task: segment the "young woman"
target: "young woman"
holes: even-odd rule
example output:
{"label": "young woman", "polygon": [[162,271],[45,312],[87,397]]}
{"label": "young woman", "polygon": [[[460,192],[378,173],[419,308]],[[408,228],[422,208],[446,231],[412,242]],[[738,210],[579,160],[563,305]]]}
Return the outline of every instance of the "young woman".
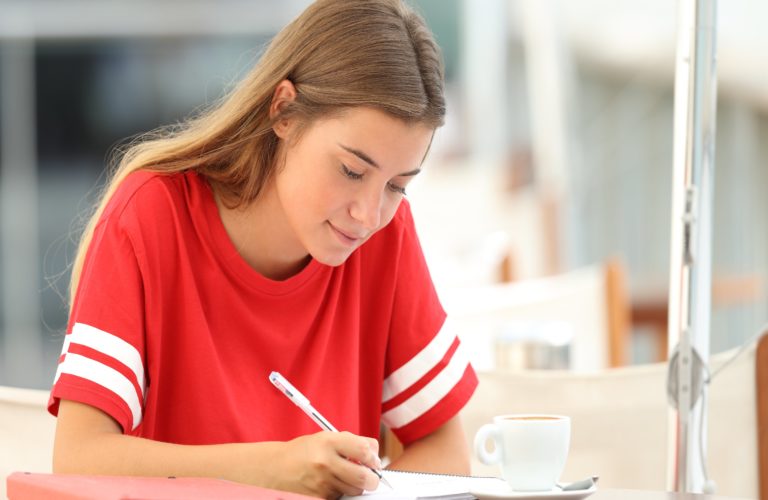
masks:
{"label": "young woman", "polygon": [[[48,410],[58,415],[54,455],[54,472],[215,477],[331,498],[377,487],[378,478],[368,467],[379,468],[377,437],[382,420],[404,443],[404,454],[391,465],[399,469],[468,473],[468,451],[457,416],[478,382],[455,337],[441,329],[445,318],[429,276],[405,196],[407,185],[419,172],[435,130],[444,120],[443,76],[439,50],[421,18],[399,0],[319,0],[279,33],[250,75],[217,107],[179,127],[147,137],[125,151],[82,238],[73,268],[71,316]],[[283,373],[341,433],[323,432],[267,380],[271,371]]]}

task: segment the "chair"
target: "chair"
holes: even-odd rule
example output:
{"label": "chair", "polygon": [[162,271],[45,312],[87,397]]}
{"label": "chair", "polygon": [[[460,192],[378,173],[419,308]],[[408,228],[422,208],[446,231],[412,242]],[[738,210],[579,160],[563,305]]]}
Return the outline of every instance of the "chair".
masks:
{"label": "chair", "polygon": [[[479,374],[481,384],[462,414],[467,439],[471,442],[477,430],[495,415],[509,413],[549,413],[570,415],[572,419],[571,449],[563,480],[575,480],[597,473],[602,487],[615,488],[666,490],[669,484],[667,479],[668,425],[669,413],[666,394],[666,362],[609,369],[594,373],[580,373],[561,371],[485,372]],[[768,499],[768,334],[712,379],[708,394],[708,474],[717,484],[717,495]],[[483,465],[473,457],[472,472],[477,475],[498,475],[498,469]],[[727,361],[735,351],[714,355],[709,365],[712,371]]]}
{"label": "chair", "polygon": [[[716,481],[718,494],[756,498],[768,500],[768,334],[763,334],[755,345],[725,369],[711,382],[708,400],[709,418],[707,442],[709,475]],[[715,370],[725,362],[727,355],[716,355],[710,369]]]}
{"label": "chair", "polygon": [[761,500],[768,500],[768,343],[764,335],[757,344],[756,353],[756,386],[755,390],[757,402],[758,448],[758,459],[760,480],[760,496]]}
{"label": "chair", "polygon": [[[449,317],[446,327],[454,329],[475,356],[472,364],[481,369],[501,368],[490,360],[495,339],[510,324],[525,322],[558,322],[568,325],[572,332],[570,368],[579,371],[586,371],[625,365],[627,360],[630,310],[623,266],[616,258],[605,262],[550,277],[498,284],[461,288],[437,289]],[[486,353],[485,358],[479,353]]]}
{"label": "chair", "polygon": [[6,479],[13,471],[38,472],[51,472],[53,447],[56,419],[48,413],[46,408],[49,395],[48,391],[0,386],[0,498],[6,498]]}
{"label": "chair", "polygon": [[[655,361],[667,361],[668,340],[667,336],[668,318],[668,295],[666,285],[659,286],[636,292],[631,304],[631,326],[641,328],[652,335],[656,349]],[[765,300],[763,292],[765,287],[763,278],[757,273],[731,274],[715,273],[712,277],[712,286],[711,305],[713,310],[757,304]]]}

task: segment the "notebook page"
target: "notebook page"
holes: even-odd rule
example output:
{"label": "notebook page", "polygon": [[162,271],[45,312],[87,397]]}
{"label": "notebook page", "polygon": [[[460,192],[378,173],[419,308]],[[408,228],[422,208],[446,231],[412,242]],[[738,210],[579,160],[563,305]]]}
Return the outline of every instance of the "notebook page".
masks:
{"label": "notebook page", "polygon": [[392,486],[392,490],[381,482],[375,491],[365,492],[361,496],[353,497],[344,497],[358,500],[387,499],[448,498],[456,499],[465,498],[475,498],[468,492],[473,489],[491,488],[504,480],[494,477],[478,477],[409,472],[389,470],[383,470],[383,474]]}

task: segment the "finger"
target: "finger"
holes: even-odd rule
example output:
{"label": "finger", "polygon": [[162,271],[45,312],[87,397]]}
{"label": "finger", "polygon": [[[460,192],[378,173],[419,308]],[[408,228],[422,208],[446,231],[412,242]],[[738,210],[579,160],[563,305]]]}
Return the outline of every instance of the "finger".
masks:
{"label": "finger", "polygon": [[332,500],[338,500],[340,496],[357,496],[362,495],[364,491],[361,489],[353,487],[345,483],[339,479],[333,476],[325,478],[320,488],[310,493],[315,496]]}
{"label": "finger", "polygon": [[358,436],[347,432],[343,432],[337,434],[337,440],[335,444],[337,452],[342,456],[348,459],[378,470],[382,467],[381,461],[378,455],[378,444],[373,439]]}
{"label": "finger", "polygon": [[369,446],[372,450],[376,456],[379,456],[379,442],[377,439],[366,437],[368,438],[364,438],[368,441]]}
{"label": "finger", "polygon": [[358,496],[363,494],[366,488],[362,488],[355,486],[351,485],[338,478],[334,477],[333,480],[333,487],[335,491],[342,495],[351,496]]}
{"label": "finger", "polygon": [[362,479],[355,477],[355,468],[363,469],[364,467],[353,463],[340,457],[335,453],[332,452],[324,462],[315,464],[312,468],[312,473],[308,483],[307,493],[313,496],[336,500],[341,495],[347,495],[354,496],[359,495],[363,492],[364,488],[367,483]]}
{"label": "finger", "polygon": [[346,485],[355,489],[372,491],[378,488],[379,481],[379,477],[372,471],[368,467],[339,456],[332,461],[331,465],[334,476]]}
{"label": "finger", "polygon": [[[341,433],[319,432],[311,437],[311,441],[318,441],[321,445],[318,451],[324,450],[312,460],[317,481],[314,490],[322,496],[327,497],[341,491],[358,494],[364,490],[375,490],[378,486],[378,476],[365,466],[358,463],[360,459],[368,456],[367,461],[373,461],[370,457],[373,453],[368,439],[346,432]],[[351,455],[357,457],[354,462],[351,458]],[[378,457],[374,456],[374,462],[378,462]]]}

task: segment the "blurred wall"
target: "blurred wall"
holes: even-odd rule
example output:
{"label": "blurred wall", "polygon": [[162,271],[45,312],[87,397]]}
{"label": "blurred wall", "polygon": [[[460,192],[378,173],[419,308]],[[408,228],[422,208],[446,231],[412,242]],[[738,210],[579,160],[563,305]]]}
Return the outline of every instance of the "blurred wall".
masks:
{"label": "blurred wall", "polygon": [[[640,3],[629,1],[424,0],[412,2],[425,14],[446,54],[449,109],[446,126],[438,132],[426,172],[410,192],[429,265],[440,288],[496,281],[498,260],[512,253],[519,280],[565,271],[619,256],[625,262],[633,300],[665,303],[668,275],[672,164],[672,126],[676,4],[660,0]],[[195,1],[181,12],[171,2],[0,0],[0,284],[0,384],[47,388],[51,383],[66,324],[69,267],[83,219],[96,197],[112,148],[134,135],[181,119],[222,95],[254,62],[266,42],[308,2]],[[729,348],[749,337],[768,316],[765,298],[768,244],[764,230],[768,208],[760,189],[767,186],[768,100],[759,65],[730,64],[736,55],[764,52],[768,36],[755,22],[766,9],[758,1],[721,2],[721,80],[718,110],[713,271],[722,288],[712,316],[712,352]],[[647,360],[640,331],[635,362]]]}

